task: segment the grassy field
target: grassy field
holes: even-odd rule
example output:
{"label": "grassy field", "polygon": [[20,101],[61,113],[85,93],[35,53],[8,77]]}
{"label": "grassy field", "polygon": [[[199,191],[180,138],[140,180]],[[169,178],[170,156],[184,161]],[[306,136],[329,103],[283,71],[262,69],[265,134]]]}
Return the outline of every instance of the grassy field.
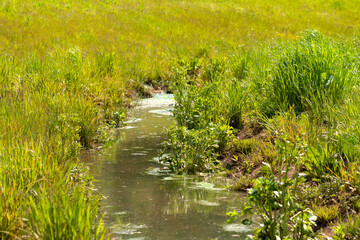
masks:
{"label": "grassy field", "polygon": [[110,1],[35,1],[5,0],[0,5],[0,22],[1,26],[0,43],[1,52],[17,56],[23,56],[35,51],[41,55],[45,55],[59,51],[66,51],[71,48],[78,47],[85,55],[104,52],[109,52],[115,54],[120,73],[128,77],[139,78],[146,81],[156,81],[159,77],[166,80],[170,77],[173,63],[178,57],[202,55],[215,56],[225,56],[242,47],[249,49],[264,42],[286,38],[296,38],[299,32],[308,29],[316,29],[329,36],[351,36],[356,32],[359,22],[358,12],[360,7],[357,1],[322,1],[318,0],[289,2],[284,0],[272,1],[212,1],[208,0],[176,1],[163,0],[151,1],[124,1],[118,0]]}
{"label": "grassy field", "polygon": [[[108,128],[120,126],[125,117],[127,109],[135,98],[148,92],[149,86],[156,88],[171,85],[178,103],[175,113],[179,124],[170,133],[169,143],[175,153],[181,148],[184,156],[176,155],[172,162],[174,170],[188,172],[219,170],[218,156],[227,152],[250,174],[263,161],[274,169],[267,176],[294,168],[309,175],[307,181],[313,192],[325,192],[320,197],[329,198],[310,207],[322,222],[317,222],[316,226],[327,226],[340,217],[331,215],[338,208],[354,217],[360,208],[356,195],[359,189],[358,168],[359,95],[358,82],[359,45],[358,32],[360,6],[357,1],[253,1],[225,1],[215,0],[189,1],[151,0],[133,1],[107,0],[101,1],[47,0],[5,0],[0,2],[0,216],[0,239],[101,239],[109,237],[109,232],[103,224],[99,211],[101,196],[93,189],[92,180],[81,161],[81,152],[94,146],[109,141]],[[237,132],[257,127],[264,132],[263,142],[235,137]],[[338,236],[349,236],[355,232],[360,222],[356,216],[338,229]],[[287,197],[291,189],[297,189],[299,178],[290,183],[286,178],[278,180],[290,185],[289,190],[280,189]],[[239,181],[260,188],[264,181],[252,184],[246,174],[238,177]],[[329,189],[341,190],[345,199],[332,198]],[[299,201],[297,193],[285,200],[292,206]],[[199,145],[187,149],[184,143],[194,138]],[[281,218],[293,217],[300,210],[290,209]],[[311,198],[300,201],[304,208],[320,196]],[[313,31],[302,32],[308,29],[318,29],[321,33]],[[283,186],[273,182],[275,188]],[[199,149],[204,156],[196,155]],[[338,204],[343,199],[347,204]]]}

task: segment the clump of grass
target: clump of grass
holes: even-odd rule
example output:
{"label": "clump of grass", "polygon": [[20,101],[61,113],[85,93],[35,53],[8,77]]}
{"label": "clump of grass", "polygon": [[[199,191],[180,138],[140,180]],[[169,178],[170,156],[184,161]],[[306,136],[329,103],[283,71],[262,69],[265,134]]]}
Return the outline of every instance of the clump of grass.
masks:
{"label": "clump of grass", "polygon": [[[43,189],[37,194],[40,194],[29,199],[29,217],[31,233],[34,237],[42,239],[105,239],[108,231],[103,225],[102,218],[99,214],[98,203],[100,199],[99,196],[95,196],[89,195],[82,190],[77,188],[73,189],[69,189],[61,194],[58,193],[64,190],[47,190]],[[95,222],[99,222],[99,224],[94,225]],[[88,198],[95,198],[96,198],[91,200]]]}
{"label": "clump of grass", "polygon": [[276,104],[278,110],[286,111],[291,108],[298,113],[313,110],[319,114],[326,105],[333,105],[339,103],[343,103],[344,99],[356,82],[356,76],[353,71],[356,70],[356,61],[349,52],[347,45],[335,42],[316,31],[305,31],[301,39],[297,41],[286,44],[279,49],[280,53],[279,60],[271,71],[270,76],[272,89],[271,92],[271,101]]}
{"label": "clump of grass", "polygon": [[226,112],[226,116],[229,122],[228,124],[232,127],[238,129],[242,128],[243,122],[243,112],[246,107],[248,92],[248,87],[243,85],[243,84],[235,80],[233,81],[229,81],[228,85],[226,87],[226,93],[224,103],[227,107]]}
{"label": "clump of grass", "polygon": [[255,149],[257,145],[257,139],[252,138],[248,139],[237,139],[235,138],[232,142],[232,143],[234,150],[235,151],[245,155],[251,154]]}
{"label": "clump of grass", "polygon": [[230,186],[230,190],[237,191],[243,191],[254,186],[254,183],[252,179],[248,176],[240,175],[240,176],[236,178],[237,179],[233,181]]}
{"label": "clump of grass", "polygon": [[318,223],[316,224],[330,223],[339,217],[339,206],[335,205],[333,206],[314,206],[314,214],[315,214],[317,218],[316,222]]}

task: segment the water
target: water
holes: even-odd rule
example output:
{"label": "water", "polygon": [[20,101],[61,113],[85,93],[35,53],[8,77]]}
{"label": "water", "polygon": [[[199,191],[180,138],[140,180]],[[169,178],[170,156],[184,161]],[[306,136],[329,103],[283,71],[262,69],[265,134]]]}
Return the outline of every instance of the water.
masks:
{"label": "water", "polygon": [[251,229],[239,224],[226,225],[226,212],[241,208],[244,201],[244,195],[240,193],[230,192],[225,188],[226,179],[209,175],[189,176],[173,176],[157,162],[158,151],[165,138],[164,128],[172,124],[171,109],[172,99],[171,95],[158,95],[154,98],[143,100],[137,108],[132,111],[127,128],[119,130],[118,142],[112,147],[99,154],[93,154],[88,158],[91,172],[97,181],[96,185],[99,190],[106,198],[103,203],[103,209],[106,213],[105,223],[114,229],[114,239],[233,239],[237,238],[244,239],[247,234],[251,233]]}

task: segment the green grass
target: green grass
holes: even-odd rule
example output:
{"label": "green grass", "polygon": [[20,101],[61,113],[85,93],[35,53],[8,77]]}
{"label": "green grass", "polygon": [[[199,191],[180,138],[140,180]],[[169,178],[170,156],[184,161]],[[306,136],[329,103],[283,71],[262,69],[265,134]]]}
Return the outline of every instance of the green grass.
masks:
{"label": "green grass", "polygon": [[271,79],[272,83],[274,100],[271,100],[282,110],[286,110],[291,107],[297,112],[307,111],[317,109],[323,109],[325,104],[335,104],[339,101],[343,100],[344,96],[348,94],[350,89],[354,86],[357,75],[353,74],[353,70],[356,70],[357,58],[351,54],[351,48],[344,44],[340,43],[334,43],[317,32],[307,32],[299,42],[289,44],[284,46],[281,52],[280,58],[272,71]]}
{"label": "green grass", "polygon": [[[120,119],[112,119],[113,112],[125,112],[126,96],[125,81],[110,80],[117,76],[96,72],[92,62],[96,62],[97,57],[83,57],[79,51],[71,49],[67,52],[55,56],[49,55],[41,58],[34,55],[19,59],[3,56],[0,62],[2,73],[2,82],[0,110],[1,115],[0,126],[2,133],[0,138],[1,146],[0,152],[1,156],[0,179],[1,185],[0,230],[3,238],[15,238],[19,236],[28,236],[32,238],[51,239],[63,239],[68,238],[75,239],[104,238],[107,229],[101,224],[101,216],[98,211],[99,197],[91,189],[91,178],[78,160],[82,149],[88,149],[95,143],[101,142],[106,139],[102,128]],[[85,201],[84,194],[88,197]]]}
{"label": "green grass", "polygon": [[317,29],[326,35],[335,36],[339,34],[343,36],[350,36],[355,33],[359,23],[358,15],[359,7],[357,1],[342,1],[338,0],[326,1],[321,0],[295,1],[289,2],[284,0],[256,2],[252,0],[217,1],[213,0],[200,1],[196,0],[178,1],[172,0],[146,1],[125,1],[121,0],[105,1],[84,1],[60,0],[48,1],[38,0],[26,1],[13,0],[1,2],[0,7],[0,22],[2,26],[2,33],[0,39],[0,52],[12,55],[26,54],[30,51],[36,51],[43,54],[59,50],[65,50],[76,46],[87,54],[108,52],[114,53],[119,62],[123,74],[144,80],[153,81],[158,78],[165,79],[171,76],[172,63],[179,57],[204,55],[217,56],[225,56],[244,46],[248,49],[257,44],[273,39],[296,38],[299,32],[308,29]]}

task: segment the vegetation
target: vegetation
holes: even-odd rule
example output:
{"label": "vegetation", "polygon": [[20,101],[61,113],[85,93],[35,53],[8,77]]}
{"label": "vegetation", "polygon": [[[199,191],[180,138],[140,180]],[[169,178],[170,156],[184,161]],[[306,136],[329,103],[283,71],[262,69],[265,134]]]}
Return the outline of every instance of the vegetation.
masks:
{"label": "vegetation", "polygon": [[78,160],[82,149],[89,149],[93,144],[107,141],[107,126],[119,124],[125,113],[125,107],[128,103],[126,86],[126,82],[116,81],[110,70],[104,72],[96,67],[105,56],[84,57],[78,49],[71,49],[66,52],[40,57],[30,56],[20,59],[13,57],[3,56],[1,60],[1,117],[0,122],[2,134],[0,138],[1,150],[0,180],[1,184],[0,219],[1,238],[14,238],[18,236],[26,236],[43,239],[73,239],[104,238],[107,229],[102,225],[98,206],[100,199],[93,191],[91,178],[84,167]]}
{"label": "vegetation", "polygon": [[[81,152],[95,145],[109,141],[108,128],[120,126],[133,99],[138,95],[149,95],[147,84],[154,88],[167,88],[170,84],[177,102],[174,114],[179,124],[170,131],[168,145],[173,154],[168,160],[174,171],[194,173],[198,171],[217,171],[221,166],[218,160],[225,157],[229,171],[236,168],[251,178],[255,178],[257,169],[265,177],[281,175],[282,151],[281,143],[288,142],[293,150],[292,163],[288,167],[306,175],[305,182],[294,188],[300,191],[314,190],[320,195],[308,194],[306,199],[299,199],[304,195],[291,193],[290,204],[300,201],[305,208],[314,198],[322,208],[313,208],[324,222],[335,221],[331,212],[332,206],[339,206],[341,214],[347,212],[354,220],[337,231],[337,236],[348,236],[357,225],[359,206],[356,196],[360,185],[358,180],[359,132],[358,40],[356,28],[358,23],[359,4],[355,1],[268,1],[158,0],[130,1],[116,0],[98,1],[52,0],[5,0],[0,3],[0,115],[0,239],[28,238],[33,239],[100,239],[110,237],[99,212],[101,197],[93,190],[92,180],[81,161]],[[330,191],[332,187],[341,193],[334,196]],[[317,29],[321,32],[310,31],[299,34],[306,29]],[[262,167],[262,163],[268,164],[272,169]],[[290,190],[284,190],[285,196],[290,196]],[[289,214],[298,214],[291,210]]]}
{"label": "vegetation", "polygon": [[[234,189],[243,189],[252,185],[248,195],[248,206],[244,209],[243,214],[253,207],[262,219],[262,227],[255,232],[254,239],[308,239],[318,237],[320,229],[335,225],[342,219],[356,218],[353,222],[338,228],[337,236],[348,236],[347,229],[356,224],[358,210],[356,196],[359,191],[358,185],[359,151],[358,130],[359,100],[359,51],[357,38],[346,41],[326,37],[319,32],[306,30],[298,38],[263,45],[251,51],[243,50],[233,55],[209,60],[202,59],[190,62],[202,63],[196,67],[198,73],[195,77],[188,70],[183,74],[178,74],[175,83],[172,87],[177,101],[174,112],[177,123],[176,127],[169,130],[168,148],[172,154],[166,158],[172,163],[180,160],[202,166],[196,156],[188,153],[192,151],[204,153],[206,148],[217,154],[203,158],[211,161],[214,165],[207,165],[206,171],[213,171],[222,167],[228,169],[230,175],[237,175]],[[214,124],[234,133],[224,138],[217,134],[213,127]],[[193,173],[193,169],[175,165],[175,171]],[[183,73],[184,66],[181,62],[176,73]],[[175,141],[180,139],[184,147],[176,147]],[[229,213],[232,220],[240,215],[235,212]],[[205,131],[209,131],[214,139],[209,141]],[[219,142],[222,148],[211,148]],[[194,171],[205,171],[201,166]],[[255,179],[253,184],[248,183],[250,178]],[[249,224],[249,220],[245,218],[242,222]],[[196,131],[200,133],[194,136],[190,134]],[[203,151],[198,151],[200,144]]]}

